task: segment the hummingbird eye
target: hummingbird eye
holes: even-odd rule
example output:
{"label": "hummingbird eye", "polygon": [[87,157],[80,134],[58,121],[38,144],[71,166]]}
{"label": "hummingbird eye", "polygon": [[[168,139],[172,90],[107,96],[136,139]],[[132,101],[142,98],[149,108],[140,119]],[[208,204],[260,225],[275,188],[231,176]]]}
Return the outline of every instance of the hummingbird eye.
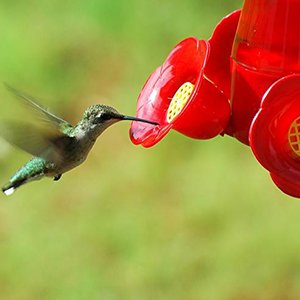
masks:
{"label": "hummingbird eye", "polygon": [[108,120],[112,118],[113,117],[109,114],[105,112],[101,112],[103,113],[98,114],[95,119],[94,121],[97,125],[97,123],[101,123]]}
{"label": "hummingbird eye", "polygon": [[111,119],[111,115],[110,115],[106,113],[102,113],[100,117],[102,121],[103,120],[105,121]]}

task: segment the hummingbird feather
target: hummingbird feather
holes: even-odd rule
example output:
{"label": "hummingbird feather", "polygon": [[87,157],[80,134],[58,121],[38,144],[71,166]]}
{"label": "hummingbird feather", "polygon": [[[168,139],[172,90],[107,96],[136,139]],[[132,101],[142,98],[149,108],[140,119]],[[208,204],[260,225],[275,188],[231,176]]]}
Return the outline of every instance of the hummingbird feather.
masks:
{"label": "hummingbird feather", "polygon": [[5,83],[4,84],[6,88],[6,89],[19,99],[20,99],[26,102],[30,107],[34,109],[45,117],[46,117],[46,121],[47,121],[58,126],[61,131],[67,130],[69,128],[73,126],[70,123],[63,119],[57,116],[37,103],[37,101],[30,96],[15,88]]}
{"label": "hummingbird feather", "polygon": [[13,145],[34,156],[43,158],[50,162],[56,163],[60,163],[64,154],[68,150],[68,146],[73,142],[73,138],[63,134],[63,133],[58,130],[52,130],[54,129],[40,127],[29,123],[6,121],[8,122],[0,122],[0,136],[8,142]]}

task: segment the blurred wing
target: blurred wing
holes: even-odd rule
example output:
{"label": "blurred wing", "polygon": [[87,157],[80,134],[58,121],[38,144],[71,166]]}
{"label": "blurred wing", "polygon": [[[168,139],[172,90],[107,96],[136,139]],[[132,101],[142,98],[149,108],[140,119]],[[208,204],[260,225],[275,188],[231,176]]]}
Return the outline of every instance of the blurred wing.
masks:
{"label": "blurred wing", "polygon": [[30,105],[30,107],[34,109],[43,115],[46,119],[49,123],[49,121],[59,127],[60,130],[62,131],[68,128],[68,127],[72,127],[72,125],[63,119],[57,116],[50,112],[49,111],[38,104],[37,104],[35,100],[31,100],[33,98],[20,91],[12,87],[5,83],[4,84],[8,91],[9,91],[18,98],[26,102],[26,103]]}
{"label": "blurred wing", "polygon": [[34,156],[40,157],[50,162],[56,163],[60,163],[71,145],[74,142],[73,138],[62,134],[59,130],[55,131],[44,130],[44,129],[29,123],[8,122],[6,123],[0,123],[0,136],[13,145],[25,151]]}

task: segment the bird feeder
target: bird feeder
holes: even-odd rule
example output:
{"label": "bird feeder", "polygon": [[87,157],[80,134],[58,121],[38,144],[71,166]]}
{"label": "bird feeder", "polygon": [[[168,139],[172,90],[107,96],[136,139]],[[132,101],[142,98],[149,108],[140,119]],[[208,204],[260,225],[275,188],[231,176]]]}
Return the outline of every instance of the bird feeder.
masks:
{"label": "bird feeder", "polygon": [[144,123],[132,122],[130,130],[132,143],[150,147],[155,145],[172,129],[192,138],[199,139],[207,139],[226,134],[251,147],[254,154],[263,167],[269,171],[274,182],[284,193],[300,199],[300,20],[299,16],[300,0],[246,0],[242,10],[233,12],[222,20],[215,29],[211,38],[207,41],[195,38],[187,38],[174,47],[164,63],[152,73],[143,88],[138,99],[136,117],[150,119],[161,125],[154,127]]}

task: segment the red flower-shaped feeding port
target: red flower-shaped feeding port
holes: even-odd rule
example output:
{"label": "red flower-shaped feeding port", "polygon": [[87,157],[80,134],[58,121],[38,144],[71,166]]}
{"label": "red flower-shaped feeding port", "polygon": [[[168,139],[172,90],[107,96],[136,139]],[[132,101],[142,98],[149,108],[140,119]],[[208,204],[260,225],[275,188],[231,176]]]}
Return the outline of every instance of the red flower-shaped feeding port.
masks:
{"label": "red flower-shaped feeding port", "polygon": [[136,144],[141,144],[146,147],[152,146],[162,139],[172,128],[192,138],[206,139],[211,138],[221,133],[225,128],[228,122],[230,114],[229,102],[222,92],[204,77],[204,71],[209,55],[210,47],[208,42],[194,38],[188,38],[177,45],[170,54],[163,65],[156,69],[145,84],[139,97],[136,116],[140,118],[147,118],[159,123],[159,127],[145,126],[137,122],[133,122],[131,128],[131,139]]}
{"label": "red flower-shaped feeding port", "polygon": [[274,83],[265,95],[261,107],[252,124],[250,131],[250,145],[254,154],[262,165],[269,171],[274,182],[282,191],[294,197],[300,198],[300,104],[300,75],[292,75],[283,78]]}
{"label": "red flower-shaped feeding port", "polygon": [[[161,124],[155,127],[136,122],[132,123],[130,131],[131,140],[135,144],[141,144],[145,147],[151,147],[161,140],[171,129],[175,130],[187,136],[198,139],[207,139],[212,138],[224,132],[228,124],[230,116],[230,107],[228,99],[230,92],[230,54],[240,11],[238,11],[223,19],[216,29],[210,41],[201,40],[194,38],[188,38],[176,45],[167,58],[163,65],[157,68],[148,79],[141,92],[138,100],[136,117],[149,119]],[[220,76],[215,75],[215,68],[218,68]],[[216,78],[217,87],[213,82]]]}

